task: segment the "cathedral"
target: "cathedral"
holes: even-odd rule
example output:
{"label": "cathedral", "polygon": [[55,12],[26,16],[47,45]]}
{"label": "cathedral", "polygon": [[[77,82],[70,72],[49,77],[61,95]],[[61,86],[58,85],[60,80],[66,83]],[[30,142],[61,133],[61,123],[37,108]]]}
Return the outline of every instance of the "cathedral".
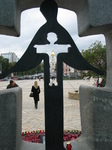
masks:
{"label": "cathedral", "polygon": [[52,74],[56,73],[56,57],[54,51],[53,49],[50,57],[50,73]]}
{"label": "cathedral", "polygon": [[[50,74],[52,75],[56,75],[56,67],[57,61],[56,63],[56,58],[54,50],[53,49],[50,57]],[[63,75],[71,75],[69,74],[74,72],[74,69],[66,64],[64,62],[63,65]]]}

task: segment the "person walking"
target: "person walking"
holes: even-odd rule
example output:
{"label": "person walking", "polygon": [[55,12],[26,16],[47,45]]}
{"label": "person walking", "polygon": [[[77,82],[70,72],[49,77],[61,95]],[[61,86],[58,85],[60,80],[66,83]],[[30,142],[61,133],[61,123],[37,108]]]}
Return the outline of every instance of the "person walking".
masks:
{"label": "person walking", "polygon": [[38,82],[36,81],[35,80],[34,85],[33,87],[32,85],[31,92],[33,92],[33,95],[35,108],[36,110],[38,108],[38,104],[40,91],[40,87],[38,86]]}
{"label": "person walking", "polygon": [[7,85],[7,89],[17,87],[19,86],[12,80],[10,80],[10,82],[8,86]]}

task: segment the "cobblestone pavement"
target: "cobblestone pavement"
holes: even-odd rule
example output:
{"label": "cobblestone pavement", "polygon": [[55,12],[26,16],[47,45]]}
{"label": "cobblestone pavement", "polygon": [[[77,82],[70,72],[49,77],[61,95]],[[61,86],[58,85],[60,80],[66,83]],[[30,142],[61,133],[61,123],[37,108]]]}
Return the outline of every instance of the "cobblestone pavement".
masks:
{"label": "cobblestone pavement", "polygon": [[[40,96],[40,100],[38,104],[38,109],[35,109],[34,107],[34,103],[33,98],[29,97],[29,94],[31,90],[31,86],[33,85],[35,80],[17,80],[16,82],[22,89],[22,131],[28,131],[37,130],[41,129],[41,130],[45,129],[45,124],[44,119],[45,121],[44,114],[44,80],[38,81],[41,91]],[[65,80],[63,81],[64,93],[64,129],[67,130],[73,130],[71,129],[81,130],[80,113],[80,109],[79,100],[73,100],[68,98],[68,91],[73,91],[78,90],[80,85],[83,85],[94,86],[94,81],[92,78],[90,81],[84,80]],[[9,81],[1,81],[0,84],[0,90],[2,90],[6,89],[7,84],[8,86]]]}

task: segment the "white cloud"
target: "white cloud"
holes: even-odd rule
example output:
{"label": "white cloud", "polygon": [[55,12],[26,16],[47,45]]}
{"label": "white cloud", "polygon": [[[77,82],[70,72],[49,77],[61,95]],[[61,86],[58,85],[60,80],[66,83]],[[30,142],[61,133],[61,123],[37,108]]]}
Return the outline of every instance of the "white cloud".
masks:
{"label": "white cloud", "polygon": [[63,9],[59,9],[58,14],[58,20],[61,25],[66,29],[67,29],[68,32],[72,35],[77,34],[77,19],[76,14],[72,11],[67,10]]}
{"label": "white cloud", "polygon": [[93,36],[82,37],[78,37],[76,41],[76,44],[80,51],[83,50],[85,50],[89,48],[91,44],[95,42],[96,41],[101,41],[104,46],[105,44],[105,39],[103,35],[91,35]]}
{"label": "white cloud", "polygon": [[[19,37],[15,37],[3,35],[0,35],[0,53],[11,52],[15,52],[18,57],[20,58],[26,50],[31,41],[35,34],[38,30],[46,21],[45,19],[39,10],[39,8],[34,8],[36,9],[30,9],[23,12],[21,16],[21,36]],[[104,45],[105,44],[105,40],[103,35],[102,35],[83,37],[80,38],[78,35],[77,20],[76,14],[74,12],[67,10],[63,9],[59,9],[58,14],[58,22],[68,31],[75,42],[80,51],[83,49],[86,49],[93,43],[97,40],[101,41]],[[50,50],[46,48],[46,52],[51,53],[53,48],[52,49],[52,46]]]}

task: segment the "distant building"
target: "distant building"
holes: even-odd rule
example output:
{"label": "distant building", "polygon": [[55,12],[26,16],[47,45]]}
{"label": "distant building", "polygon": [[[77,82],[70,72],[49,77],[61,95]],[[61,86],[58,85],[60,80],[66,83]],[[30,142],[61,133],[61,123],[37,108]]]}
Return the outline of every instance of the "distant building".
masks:
{"label": "distant building", "polygon": [[70,73],[74,73],[74,68],[73,68],[68,65],[64,63],[63,64],[63,74],[66,75],[70,75]]}
{"label": "distant building", "polygon": [[13,62],[17,62],[19,59],[15,53],[14,52],[11,52],[7,53],[2,53],[1,56],[3,56],[5,58],[9,59],[9,63]]}

